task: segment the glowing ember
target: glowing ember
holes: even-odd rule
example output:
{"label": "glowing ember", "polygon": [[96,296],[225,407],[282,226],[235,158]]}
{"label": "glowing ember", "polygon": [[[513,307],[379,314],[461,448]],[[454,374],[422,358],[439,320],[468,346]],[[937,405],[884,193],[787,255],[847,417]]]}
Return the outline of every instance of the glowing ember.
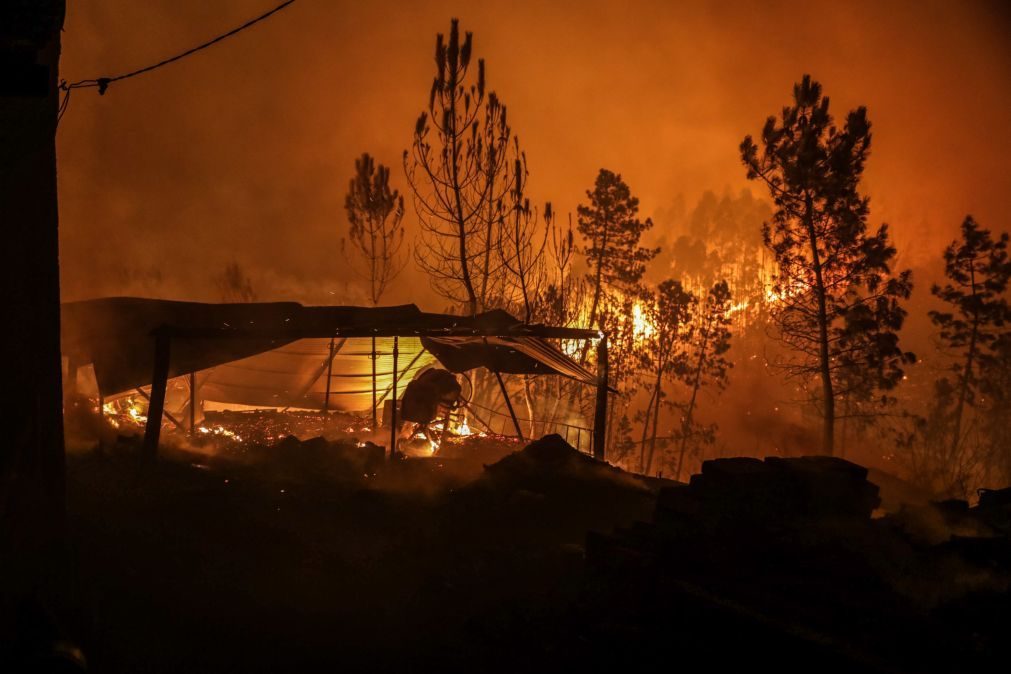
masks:
{"label": "glowing ember", "polygon": [[201,426],[198,427],[199,432],[203,434],[208,435],[228,438],[238,442],[242,442],[242,438],[238,434],[222,426],[218,425],[213,427]]}

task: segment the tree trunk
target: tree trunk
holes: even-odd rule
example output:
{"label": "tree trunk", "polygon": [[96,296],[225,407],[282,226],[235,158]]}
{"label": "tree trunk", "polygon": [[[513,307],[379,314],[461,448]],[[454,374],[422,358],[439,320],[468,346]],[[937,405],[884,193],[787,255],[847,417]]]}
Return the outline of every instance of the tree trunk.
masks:
{"label": "tree trunk", "polygon": [[823,430],[822,451],[831,456],[834,452],[835,397],[831,375],[831,364],[829,348],[826,288],[824,282],[819,252],[817,246],[818,237],[814,226],[812,198],[806,194],[806,208],[805,221],[808,232],[812,258],[812,264],[815,275],[815,288],[817,303],[817,312],[819,355],[818,369],[822,381],[823,403]]}
{"label": "tree trunk", "polygon": [[687,410],[682,425],[682,435],[676,474],[675,480],[680,480],[687,443],[688,433],[691,426],[693,412],[701,382],[701,376],[706,350],[708,343],[708,327],[707,333],[702,342],[694,378],[692,392]]}
{"label": "tree trunk", "polygon": [[652,399],[653,408],[652,415],[652,419],[653,425],[650,445],[643,474],[648,475],[651,468],[655,449],[655,443],[657,431],[657,419],[659,411],[659,405],[661,396],[661,392],[660,388],[662,380],[662,375],[663,367],[658,365],[654,388],[654,395]]}
{"label": "tree trunk", "polygon": [[648,430],[652,412],[654,397],[657,393],[657,387],[654,387],[652,391],[646,407],[642,430],[640,446],[639,468],[641,473],[646,474],[646,468],[645,457],[646,453],[646,443],[648,436]]}
{"label": "tree trunk", "polygon": [[658,430],[659,409],[662,397],[662,391],[658,391],[654,401],[654,406],[651,435],[649,455],[647,463],[651,466],[654,455]]}
{"label": "tree trunk", "polygon": [[[450,108],[448,117],[452,126],[451,132],[451,147],[449,159],[452,167],[452,186],[454,195],[455,215],[456,219],[461,280],[464,286],[467,296],[466,300],[469,313],[472,317],[478,313],[477,300],[469,269],[469,262],[467,250],[467,225],[463,210],[463,202],[459,174],[459,146],[460,132],[456,127],[456,110],[457,98],[455,85],[451,85]],[[455,74],[451,79],[455,82]]]}
{"label": "tree trunk", "polygon": [[63,0],[0,4],[0,61],[5,75],[0,80],[0,200],[5,228],[0,281],[6,314],[14,323],[6,330],[5,407],[8,436],[0,446],[0,555],[5,569],[0,578],[0,597],[27,594],[44,599],[61,582],[65,523],[65,497],[57,187],[55,135],[59,102],[58,77],[60,38],[65,10]]}
{"label": "tree trunk", "polygon": [[530,381],[528,375],[521,375],[524,387],[524,396],[527,412],[529,424],[529,435],[530,439],[536,439],[538,436],[533,402],[532,399]]}
{"label": "tree trunk", "polygon": [[[962,374],[960,390],[954,417],[952,438],[947,465],[951,466],[956,459],[961,439],[961,429],[965,403],[968,397],[969,385],[977,349],[979,322],[978,311],[974,310],[972,330],[966,355],[966,359]],[[970,273],[972,297],[974,298],[977,294],[973,264],[970,260]],[[977,303],[973,302],[973,307]]]}

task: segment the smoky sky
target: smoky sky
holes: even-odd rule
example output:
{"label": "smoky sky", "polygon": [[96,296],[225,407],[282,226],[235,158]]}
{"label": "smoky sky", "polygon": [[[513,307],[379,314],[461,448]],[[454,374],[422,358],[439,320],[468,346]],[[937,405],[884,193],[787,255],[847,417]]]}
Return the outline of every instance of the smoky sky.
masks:
{"label": "smoky sky", "polygon": [[[621,173],[639,197],[644,215],[669,207],[680,193],[690,207],[704,190],[762,189],[746,182],[737,149],[745,134],[758,134],[765,119],[788,103],[793,85],[806,72],[822,82],[837,120],[856,105],[867,105],[875,136],[863,188],[872,199],[872,223],[889,222],[906,264],[930,265],[968,212],[986,226],[1007,230],[1011,145],[1011,24],[998,3],[946,2],[339,2],[300,0],[269,20],[213,48],[145,76],[114,84],[103,97],[92,89],[76,91],[57,135],[64,298],[135,292],[141,277],[150,295],[215,300],[214,278],[232,260],[247,268],[261,298],[343,302],[357,300],[340,256],[339,240],[347,228],[342,204],[355,157],[366,150],[393,168],[394,184],[407,192],[400,160],[434,77],[434,39],[457,16],[463,30],[473,31],[475,55],[486,60],[488,84],[504,101],[530,166],[529,194],[535,202],[552,201],[557,212],[574,211],[601,166]],[[69,3],[60,76],[70,81],[129,71],[188,48],[274,6],[274,0],[93,0]],[[411,265],[386,299],[439,305]]]}

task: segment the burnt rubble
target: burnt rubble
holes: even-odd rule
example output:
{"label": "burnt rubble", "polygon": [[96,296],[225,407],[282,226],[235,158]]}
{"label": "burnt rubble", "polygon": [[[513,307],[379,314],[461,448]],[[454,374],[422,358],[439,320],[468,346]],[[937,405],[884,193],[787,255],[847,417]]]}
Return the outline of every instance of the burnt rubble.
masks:
{"label": "burnt rubble", "polygon": [[1008,619],[1011,552],[1006,525],[1011,503],[1007,491],[987,493],[974,508],[942,504],[925,507],[937,521],[962,521],[961,531],[974,533],[924,536],[910,510],[895,516],[872,517],[880,501],[877,487],[867,480],[867,469],[835,457],[708,460],[687,485],[664,488],[659,493],[653,520],[608,533],[590,533],[586,553],[591,591],[584,596],[582,637],[591,640],[621,634],[623,646],[605,656],[616,660],[675,647],[683,657],[703,660],[718,669],[765,661],[775,663],[779,671],[801,671],[817,661],[820,671],[961,671],[998,662],[1008,656]]}

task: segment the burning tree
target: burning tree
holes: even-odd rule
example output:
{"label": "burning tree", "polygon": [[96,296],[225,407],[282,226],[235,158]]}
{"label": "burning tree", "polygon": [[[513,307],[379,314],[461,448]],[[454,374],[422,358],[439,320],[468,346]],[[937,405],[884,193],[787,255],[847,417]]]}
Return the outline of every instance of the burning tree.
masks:
{"label": "burning tree", "polygon": [[724,356],[730,350],[731,294],[726,280],[714,284],[698,307],[694,328],[695,336],[690,341],[690,350],[686,357],[688,367],[684,378],[690,389],[689,399],[684,408],[679,436],[680,444],[675,479],[680,479],[686,452],[690,442],[697,441],[700,436],[711,440],[715,429],[711,427],[700,429],[694,417],[699,392],[703,387],[712,386],[722,389],[726,386],[728,372],[733,364]]}
{"label": "burning tree", "polygon": [[603,322],[599,314],[602,299],[608,290],[633,290],[641,280],[648,262],[658,254],[659,249],[650,249],[638,246],[641,235],[653,225],[650,219],[640,220],[638,216],[639,202],[621,176],[606,169],[601,169],[596,179],[593,190],[586,193],[591,203],[577,207],[578,230],[588,243],[583,251],[591,271],[588,276],[592,294],[588,318],[588,326],[601,327]]}
{"label": "burning tree", "polygon": [[891,390],[903,377],[902,365],[914,361],[914,356],[898,348],[898,334],[906,313],[899,303],[911,293],[911,272],[891,272],[896,251],[890,243],[886,224],[873,233],[867,231],[869,200],[857,191],[871,142],[870,125],[863,106],[850,112],[842,129],[835,126],[820,85],[806,75],[794,88],[793,104],[784,109],[780,119],[768,118],[758,144],[748,135],[739,148],[749,179],[760,179],[767,185],[775,205],[772,221],[763,225],[763,239],[778,264],[772,287],[777,299],[770,313],[780,340],[797,356],[782,364],[791,376],[820,380],[821,393],[811,398],[819,403],[823,424],[823,452],[834,452],[836,409],[842,372],[851,375],[862,367],[864,390]]}
{"label": "burning tree", "polygon": [[[654,292],[648,291],[644,293],[644,321],[637,337],[642,346],[638,354],[641,368],[652,380],[647,386],[651,394],[643,416],[642,441],[640,447],[640,470],[647,475],[652,465],[656,445],[661,404],[665,395],[663,389],[665,381],[683,377],[687,368],[686,345],[691,338],[690,313],[697,299],[684,289],[680,281],[668,280],[661,283]],[[649,439],[649,448],[646,452],[647,435]]]}
{"label": "burning tree", "polygon": [[[406,262],[401,253],[404,241],[404,230],[402,224],[404,213],[404,200],[397,190],[390,187],[389,169],[380,163],[377,167],[373,158],[366,152],[355,161],[355,175],[351,180],[345,200],[345,207],[350,225],[347,239],[341,238],[341,248],[351,268],[369,282],[369,296],[373,305],[378,305],[388,285],[402,270]],[[352,254],[347,253],[347,241],[353,250]]]}
{"label": "burning tree", "polygon": [[415,260],[430,277],[434,289],[449,300],[461,303],[471,315],[486,307],[493,283],[499,276],[496,268],[500,226],[506,210],[504,201],[512,188],[515,174],[510,171],[509,148],[520,158],[519,148],[507,123],[506,108],[492,91],[486,94],[484,60],[478,60],[476,77],[471,77],[472,34],[467,32],[461,43],[457,20],[453,18],[448,43],[442,33],[437,36],[435,57],[437,72],[431,88],[427,111],[421,113],[415,125],[412,148],[404,152],[403,161],[421,228],[421,245],[415,246]]}
{"label": "burning tree", "polygon": [[944,454],[940,458],[939,469],[948,473],[944,481],[945,485],[960,481],[956,474],[966,462],[962,457],[965,439],[963,432],[966,407],[976,407],[984,403],[980,392],[991,392],[993,402],[1001,403],[1006,396],[1000,381],[1006,374],[1009,337],[1005,327],[1011,316],[1005,295],[1011,275],[1011,265],[1007,250],[1009,235],[1003,232],[995,241],[989,230],[980,227],[970,215],[961,224],[961,239],[951,243],[944,252],[945,271],[948,281],[944,286],[934,285],[930,292],[951,307],[951,311],[931,311],[929,315],[940,331],[939,337],[945,349],[957,356],[957,361],[952,364],[953,382],[945,379],[938,383],[939,390],[946,391],[944,416],[949,422]]}

